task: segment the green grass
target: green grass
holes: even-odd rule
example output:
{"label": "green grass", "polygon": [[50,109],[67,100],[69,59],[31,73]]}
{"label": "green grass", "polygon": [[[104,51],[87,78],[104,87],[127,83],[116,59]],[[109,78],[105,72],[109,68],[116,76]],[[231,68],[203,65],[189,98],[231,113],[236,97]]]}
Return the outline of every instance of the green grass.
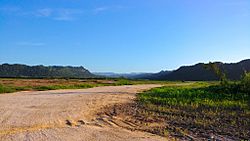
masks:
{"label": "green grass", "polygon": [[180,136],[185,136],[182,132],[188,132],[197,136],[207,138],[204,134],[211,132],[214,134],[225,136],[235,140],[248,139],[250,138],[249,123],[250,125],[250,94],[244,88],[240,82],[232,82],[226,85],[211,84],[207,83],[196,83],[192,85],[185,86],[167,87],[155,88],[137,95],[137,100],[140,106],[139,111],[140,115],[144,120],[146,119],[163,120],[165,124],[163,128],[158,128],[158,133],[162,133],[162,130],[167,131],[174,136],[178,130]]}
{"label": "green grass", "polygon": [[78,84],[76,85],[57,85],[43,86],[39,86],[32,88],[35,90],[41,91],[50,90],[66,89],[82,89],[95,87],[97,85],[85,84]]}
{"label": "green grass", "polygon": [[211,87],[195,88],[166,87],[151,89],[153,90],[138,95],[140,101],[163,106],[167,105],[168,106],[194,106],[196,107],[201,106],[218,107],[223,108],[221,107],[240,108],[246,108],[248,107],[248,103],[249,95],[245,93],[219,93],[215,91],[217,90],[213,90],[215,86],[209,86]]}
{"label": "green grass", "polygon": [[10,93],[20,91],[28,90],[28,88],[26,87],[17,87],[7,86],[3,86],[1,83],[0,86],[0,93]]}
{"label": "green grass", "polygon": [[[1,79],[0,77],[0,93],[12,93],[12,92],[33,90],[38,91],[54,90],[63,89],[80,89],[96,87],[101,86],[115,86],[128,85],[149,84],[174,84],[177,82],[159,81],[137,80],[121,79],[107,79],[106,81],[102,82],[102,80],[92,79],[94,80],[81,80],[83,81],[76,79],[17,79],[13,78],[9,79]],[[48,83],[45,82],[49,81],[48,82]]]}

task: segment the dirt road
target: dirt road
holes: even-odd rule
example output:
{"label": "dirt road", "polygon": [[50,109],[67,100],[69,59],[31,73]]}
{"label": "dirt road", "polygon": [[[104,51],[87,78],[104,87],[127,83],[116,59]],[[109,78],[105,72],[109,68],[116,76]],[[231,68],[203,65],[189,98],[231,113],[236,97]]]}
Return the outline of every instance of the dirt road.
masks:
{"label": "dirt road", "polygon": [[122,103],[130,101],[135,98],[135,94],[138,92],[155,87],[159,87],[161,85],[135,85],[131,86],[121,86],[99,87],[89,89],[77,90],[61,90],[37,92],[21,92],[10,94],[0,94],[0,140],[7,141],[11,140],[22,141],[38,141],[51,140],[55,141],[59,140],[68,141],[93,141],[97,140],[104,141],[121,141],[160,140],[166,140],[164,138],[144,132],[132,131],[127,130],[115,125],[112,121],[101,121],[97,119],[96,114],[100,108],[117,103]]}

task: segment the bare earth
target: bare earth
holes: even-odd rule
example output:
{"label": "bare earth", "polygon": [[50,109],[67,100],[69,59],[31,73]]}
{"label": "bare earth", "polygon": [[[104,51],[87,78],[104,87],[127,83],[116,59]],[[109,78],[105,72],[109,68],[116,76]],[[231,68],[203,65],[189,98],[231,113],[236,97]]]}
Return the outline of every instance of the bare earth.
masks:
{"label": "bare earth", "polygon": [[72,141],[94,141],[98,140],[103,141],[137,141],[144,140],[151,141],[166,140],[165,138],[144,132],[132,131],[121,128],[111,121],[98,120],[96,113],[102,108],[109,105],[128,102],[134,99],[136,93],[155,87],[159,87],[161,85],[135,85],[131,86],[120,86],[98,87],[89,89],[77,90],[60,90],[37,92],[19,92],[11,94],[0,94],[0,140],[7,141],[11,140],[20,141],[24,140],[27,141],[38,141],[51,140],[55,141],[59,140]]}

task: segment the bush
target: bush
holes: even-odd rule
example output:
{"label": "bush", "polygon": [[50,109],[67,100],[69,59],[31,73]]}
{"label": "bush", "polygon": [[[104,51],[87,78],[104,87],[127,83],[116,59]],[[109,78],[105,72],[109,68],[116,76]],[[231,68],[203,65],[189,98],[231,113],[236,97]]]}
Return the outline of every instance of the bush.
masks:
{"label": "bush", "polygon": [[0,84],[0,93],[8,93],[15,92],[15,90],[13,88],[4,86]]}
{"label": "bush", "polygon": [[246,92],[246,93],[250,94],[250,73],[246,73],[241,81],[241,87],[242,91]]}
{"label": "bush", "polygon": [[122,79],[118,80],[118,81],[116,85],[132,85],[134,84],[130,81],[126,79]]}

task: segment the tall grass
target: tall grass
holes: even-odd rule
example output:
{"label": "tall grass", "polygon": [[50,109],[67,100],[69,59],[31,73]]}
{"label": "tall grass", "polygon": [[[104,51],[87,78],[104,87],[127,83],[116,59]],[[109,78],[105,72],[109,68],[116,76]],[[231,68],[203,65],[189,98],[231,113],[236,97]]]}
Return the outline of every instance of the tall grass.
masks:
{"label": "tall grass", "polygon": [[192,105],[198,107],[196,106],[201,106],[222,107],[238,107],[243,108],[248,106],[248,102],[249,96],[247,93],[231,93],[217,92],[217,87],[215,86],[210,86],[212,87],[196,88],[183,88],[165,87],[153,89],[152,90],[138,95],[139,100],[142,102],[147,102],[158,105],[165,106],[163,105],[170,106],[183,106]]}
{"label": "tall grass", "polygon": [[17,87],[5,86],[1,84],[0,85],[0,93],[10,93],[20,91],[26,90],[29,88],[25,87]]}
{"label": "tall grass", "polygon": [[157,128],[158,132],[157,133],[169,132],[173,136],[177,135],[184,138],[186,133],[192,134],[197,137],[209,138],[209,134],[219,135],[225,137],[226,139],[239,140],[250,139],[250,133],[249,127],[250,123],[250,100],[249,87],[248,87],[250,80],[245,77],[241,82],[230,82],[226,84],[213,85],[209,86],[208,85],[196,84],[192,86],[178,87],[166,87],[156,88],[137,95],[137,99],[139,106],[140,119],[154,119],[154,121],[164,121],[163,127]]}
{"label": "tall grass", "polygon": [[66,89],[82,89],[95,87],[97,85],[89,84],[78,84],[76,85],[55,85],[43,86],[39,86],[32,88],[35,90],[41,91],[50,90]]}

